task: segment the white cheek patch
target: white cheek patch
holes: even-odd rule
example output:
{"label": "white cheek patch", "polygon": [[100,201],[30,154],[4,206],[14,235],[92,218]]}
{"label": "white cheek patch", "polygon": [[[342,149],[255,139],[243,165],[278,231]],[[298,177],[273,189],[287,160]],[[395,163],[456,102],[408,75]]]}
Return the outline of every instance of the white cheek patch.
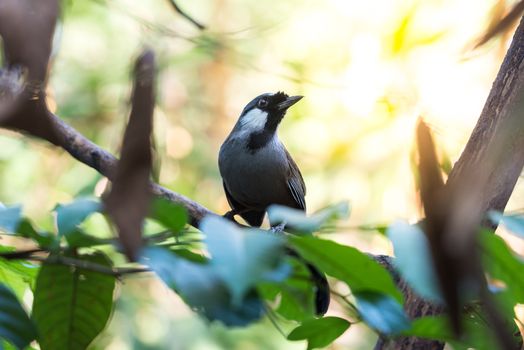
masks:
{"label": "white cheek patch", "polygon": [[240,122],[243,130],[252,132],[253,131],[259,131],[263,130],[267,120],[268,113],[257,108],[252,109],[242,117]]}

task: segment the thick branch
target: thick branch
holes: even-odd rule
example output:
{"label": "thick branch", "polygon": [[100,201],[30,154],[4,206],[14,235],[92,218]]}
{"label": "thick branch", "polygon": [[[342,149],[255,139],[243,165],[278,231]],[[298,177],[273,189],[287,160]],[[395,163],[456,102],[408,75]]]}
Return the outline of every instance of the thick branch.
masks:
{"label": "thick branch", "polygon": [[[478,270],[478,258],[475,251],[474,230],[459,229],[470,225],[467,221],[474,222],[483,216],[489,210],[504,210],[524,165],[524,82],[524,22],[521,22],[518,28],[491,90],[482,113],[460,158],[451,171],[446,187],[449,210],[453,217],[449,219],[444,239],[449,249],[455,249],[455,256],[461,260],[454,268],[461,268],[465,273],[472,274]],[[423,346],[417,342],[407,345],[404,339],[391,340],[381,339],[375,349],[442,349],[443,345],[436,342]],[[429,308],[426,302],[406,302],[407,313],[418,317],[434,315],[441,310]]]}
{"label": "thick branch", "polygon": [[514,35],[512,43],[506,55],[478,121],[464,150],[451,172],[448,181],[448,185],[452,186],[465,181],[465,175],[474,174],[480,170],[487,175],[486,187],[483,191],[482,210],[486,211],[491,209],[500,211],[504,209],[523,168],[524,162],[524,152],[522,152],[524,144],[524,49],[524,24],[522,21]]}

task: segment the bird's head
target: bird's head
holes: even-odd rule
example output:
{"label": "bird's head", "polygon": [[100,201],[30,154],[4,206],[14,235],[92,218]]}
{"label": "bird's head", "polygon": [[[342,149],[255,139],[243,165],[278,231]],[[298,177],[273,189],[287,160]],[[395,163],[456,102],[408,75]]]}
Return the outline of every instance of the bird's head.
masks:
{"label": "bird's head", "polygon": [[304,96],[289,96],[283,92],[279,92],[275,93],[266,93],[258,96],[248,103],[240,115],[237,127],[246,132],[253,133],[265,131],[274,132],[284,116],[288,108],[298,102]]}

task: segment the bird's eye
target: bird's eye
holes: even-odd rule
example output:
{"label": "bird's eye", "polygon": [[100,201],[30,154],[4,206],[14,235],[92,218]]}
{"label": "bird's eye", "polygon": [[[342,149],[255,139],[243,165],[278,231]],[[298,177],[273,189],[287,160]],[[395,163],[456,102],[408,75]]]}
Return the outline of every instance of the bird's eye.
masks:
{"label": "bird's eye", "polygon": [[259,108],[263,108],[267,107],[268,103],[269,102],[265,99],[262,99],[258,101],[258,106]]}

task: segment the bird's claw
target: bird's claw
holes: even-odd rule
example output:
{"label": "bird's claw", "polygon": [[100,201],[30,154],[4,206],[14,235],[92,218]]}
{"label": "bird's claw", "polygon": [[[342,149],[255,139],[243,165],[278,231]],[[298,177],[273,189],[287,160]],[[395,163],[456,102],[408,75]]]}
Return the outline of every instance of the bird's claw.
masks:
{"label": "bird's claw", "polygon": [[234,217],[237,213],[236,211],[232,210],[224,214],[223,217],[237,224],[238,224]]}
{"label": "bird's claw", "polygon": [[270,230],[271,231],[274,233],[282,233],[284,231],[286,224],[286,222],[283,222],[279,224],[271,227]]}

